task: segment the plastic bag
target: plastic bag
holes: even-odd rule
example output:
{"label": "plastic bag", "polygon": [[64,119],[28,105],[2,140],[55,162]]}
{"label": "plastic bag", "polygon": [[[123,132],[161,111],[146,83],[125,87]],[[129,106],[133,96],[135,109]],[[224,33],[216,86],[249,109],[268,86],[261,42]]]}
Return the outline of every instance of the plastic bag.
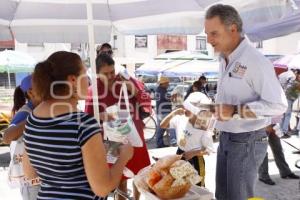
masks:
{"label": "plastic bag", "polygon": [[[116,119],[111,121],[105,122],[103,122],[104,136],[104,138],[108,138],[108,140],[116,142],[125,143],[129,142],[132,146],[137,147],[142,147],[143,143],[141,139],[133,121],[130,114],[129,103],[127,88],[126,84],[122,82],[122,86],[120,92],[119,101],[117,106],[118,110]],[[125,101],[126,109],[121,109],[121,101],[123,94]]]}
{"label": "plastic bag", "polygon": [[25,180],[22,163],[22,157],[24,153],[24,144],[22,141],[23,137],[22,137],[15,141],[12,141],[10,146],[11,150],[11,160],[9,165],[8,176],[8,182],[10,187],[14,188],[19,187],[24,184]]}

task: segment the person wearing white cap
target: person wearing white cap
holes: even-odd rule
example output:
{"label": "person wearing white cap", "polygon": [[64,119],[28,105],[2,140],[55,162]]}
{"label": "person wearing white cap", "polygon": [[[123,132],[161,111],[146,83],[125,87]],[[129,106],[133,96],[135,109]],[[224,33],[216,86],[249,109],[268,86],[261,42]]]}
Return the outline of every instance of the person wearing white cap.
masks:
{"label": "person wearing white cap", "polygon": [[214,151],[213,146],[212,134],[208,129],[209,123],[212,123],[212,115],[210,111],[202,110],[193,104],[200,104],[198,103],[208,104],[212,101],[204,94],[200,92],[194,92],[189,95],[189,97],[184,101],[183,106],[185,108],[179,108],[175,110],[168,115],[163,120],[160,125],[163,128],[173,128],[176,130],[177,142],[178,147],[177,154],[182,154],[184,159],[189,161],[194,167],[197,171],[199,175],[203,178],[199,184],[200,186],[204,186],[205,166],[203,155],[206,155]]}
{"label": "person wearing white cap", "polygon": [[[155,92],[156,107],[157,123],[158,125],[164,118],[164,117],[168,115],[172,110],[171,95],[167,90],[169,86],[170,81],[168,77],[161,76],[158,81],[158,86]],[[167,147],[166,146],[163,140],[163,136],[166,129],[164,129],[160,127],[158,127],[156,131],[156,142],[157,148]],[[169,129],[170,135],[170,144],[172,145],[176,144],[175,134],[173,129]]]}

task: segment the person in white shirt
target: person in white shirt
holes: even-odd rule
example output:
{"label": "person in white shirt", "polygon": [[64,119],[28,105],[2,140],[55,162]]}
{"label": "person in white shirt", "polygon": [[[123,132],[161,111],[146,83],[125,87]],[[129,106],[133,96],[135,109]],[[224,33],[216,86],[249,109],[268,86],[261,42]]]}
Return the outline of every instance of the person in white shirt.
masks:
{"label": "person in white shirt", "polygon": [[289,130],[290,124],[290,120],[292,116],[293,105],[297,98],[298,98],[299,94],[298,84],[300,80],[299,72],[300,71],[296,69],[292,69],[285,72],[281,73],[278,77],[281,84],[285,92],[287,99],[288,104],[288,108],[284,114],[281,122],[280,125],[281,130],[283,134],[282,138],[288,138],[290,137]]}
{"label": "person in white shirt", "polygon": [[280,74],[279,74],[278,78],[280,82],[280,83],[284,90],[287,88],[288,84],[289,84],[296,79],[296,71],[294,69],[290,69],[286,71]]}
{"label": "person in white shirt", "polygon": [[[184,159],[189,161],[194,167],[202,178],[201,182],[198,184],[201,186],[205,186],[204,180],[205,176],[205,164],[203,156],[208,154],[214,152],[213,147],[212,133],[208,128],[209,124],[212,120],[212,115],[209,111],[201,110],[197,107],[191,103],[211,103],[211,100],[204,94],[200,92],[193,92],[183,103],[184,108],[179,108],[175,110],[168,115],[163,120],[160,125],[163,128],[174,128],[176,132],[177,142],[178,147],[177,154],[182,154]],[[202,123],[206,124],[206,126],[201,126]]]}
{"label": "person in white shirt", "polygon": [[265,129],[271,122],[271,116],[279,115],[285,112],[287,108],[287,101],[285,95],[275,74],[274,68],[271,62],[266,58],[245,39],[243,35],[243,23],[239,14],[236,9],[228,5],[217,4],[212,6],[206,11],[205,20],[205,32],[207,35],[207,39],[216,52],[220,53],[220,69],[216,99],[215,114],[217,120],[216,127],[220,132],[220,142],[217,154],[216,181],[216,198],[219,200],[243,200],[254,197],[254,185],[257,178],[258,167],[262,162],[266,154],[268,142]]}

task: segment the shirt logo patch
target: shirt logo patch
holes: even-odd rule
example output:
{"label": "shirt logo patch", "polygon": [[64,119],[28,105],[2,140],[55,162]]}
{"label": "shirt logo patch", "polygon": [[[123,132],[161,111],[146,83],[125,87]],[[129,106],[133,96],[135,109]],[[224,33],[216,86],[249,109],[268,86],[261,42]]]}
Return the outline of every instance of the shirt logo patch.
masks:
{"label": "shirt logo patch", "polygon": [[236,63],[232,71],[232,76],[238,78],[243,78],[244,74],[245,75],[247,68],[246,66],[241,64],[240,62],[236,62]]}
{"label": "shirt logo patch", "polygon": [[183,129],[183,131],[186,137],[187,136],[188,137],[192,135],[189,131],[185,129],[184,131]]}

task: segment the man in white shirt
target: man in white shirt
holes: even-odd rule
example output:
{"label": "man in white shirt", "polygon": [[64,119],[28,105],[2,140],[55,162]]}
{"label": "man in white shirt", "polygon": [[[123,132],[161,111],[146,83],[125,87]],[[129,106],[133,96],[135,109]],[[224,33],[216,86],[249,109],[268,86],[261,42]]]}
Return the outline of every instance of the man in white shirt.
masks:
{"label": "man in white shirt", "polygon": [[216,198],[219,200],[244,200],[254,196],[254,184],[257,176],[258,168],[265,157],[268,143],[265,128],[271,123],[270,117],[284,113],[287,107],[287,103],[285,95],[275,74],[272,64],[257,50],[251,46],[243,36],[243,25],[240,15],[232,6],[218,4],[209,8],[206,13],[205,20],[205,30],[208,42],[212,45],[215,51],[220,53],[220,71],[217,91],[215,113],[218,121],[215,127],[221,131],[217,159],[216,186]]}

